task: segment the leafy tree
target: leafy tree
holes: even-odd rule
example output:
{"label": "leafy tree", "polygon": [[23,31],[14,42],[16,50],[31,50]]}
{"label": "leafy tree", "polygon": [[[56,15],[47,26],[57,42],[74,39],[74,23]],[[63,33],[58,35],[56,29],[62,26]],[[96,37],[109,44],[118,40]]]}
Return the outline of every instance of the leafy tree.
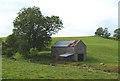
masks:
{"label": "leafy tree", "polygon": [[18,40],[16,36],[13,34],[12,34],[7,37],[5,42],[2,41],[2,54],[7,55],[5,56],[11,57],[13,54],[14,56],[14,54],[17,50],[18,49],[18,45],[17,40]]}
{"label": "leafy tree", "polygon": [[49,17],[47,16],[43,16],[39,8],[34,6],[34,7],[25,8],[21,9],[14,21],[13,23],[14,25],[13,34],[18,37],[18,41],[19,45],[18,49],[21,53],[28,54],[28,53],[31,47],[32,48],[38,48],[36,49],[41,50],[45,49],[45,48],[51,41],[51,36],[52,34],[56,34],[57,32],[63,28],[63,24],[59,17],[57,16],[53,16]]}
{"label": "leafy tree", "polygon": [[115,30],[114,31],[114,35],[113,36],[118,40],[120,40],[120,28],[119,28]]}
{"label": "leafy tree", "polygon": [[101,36],[107,38],[109,38],[110,34],[111,35],[108,30],[108,28],[102,29],[104,28],[100,27],[96,30],[95,35],[97,36]]}
{"label": "leafy tree", "polygon": [[95,35],[98,36],[102,36],[103,34],[103,29],[104,28],[100,27],[96,30]]}
{"label": "leafy tree", "polygon": [[23,56],[27,57],[29,53],[30,46],[26,40],[19,39],[18,42],[19,40],[19,45],[17,53],[18,51],[19,53],[25,55]]}
{"label": "leafy tree", "polygon": [[108,28],[105,28],[103,31],[103,37],[108,38],[109,38],[110,34],[111,35],[108,30]]}

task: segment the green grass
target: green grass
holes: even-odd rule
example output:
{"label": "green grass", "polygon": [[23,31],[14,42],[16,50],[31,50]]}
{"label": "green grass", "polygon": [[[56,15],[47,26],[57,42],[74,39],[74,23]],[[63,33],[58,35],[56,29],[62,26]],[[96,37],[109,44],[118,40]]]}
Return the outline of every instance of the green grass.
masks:
{"label": "green grass", "polygon": [[97,78],[98,79],[107,79],[111,78],[113,79],[117,78],[117,74],[110,73],[101,71],[102,70],[93,70],[79,69],[78,67],[74,66],[66,65],[62,66],[62,64],[61,64],[54,66],[43,64],[31,63],[24,61],[14,61],[6,59],[3,59],[3,79],[93,79]]}
{"label": "green grass", "polygon": [[[82,62],[72,62],[56,61],[50,57],[50,51],[46,51],[40,52],[38,56],[36,57],[37,61],[32,62],[32,63],[22,59],[20,60],[15,61],[4,58],[2,60],[2,67],[3,75],[2,73],[4,79],[116,79],[118,78],[117,74],[118,70],[118,42],[114,40],[101,38],[99,37],[56,37],[51,39],[53,40],[49,48],[50,48],[52,44],[59,40],[82,40],[87,46],[87,57],[86,61]],[[100,65],[100,63],[104,63],[105,64],[104,66]],[[84,69],[83,66],[86,66]]]}

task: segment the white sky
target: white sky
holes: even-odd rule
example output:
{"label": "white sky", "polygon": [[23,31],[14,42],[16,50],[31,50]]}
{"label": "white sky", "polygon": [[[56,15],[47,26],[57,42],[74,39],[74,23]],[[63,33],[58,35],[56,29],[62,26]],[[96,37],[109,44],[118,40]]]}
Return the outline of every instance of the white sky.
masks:
{"label": "white sky", "polygon": [[109,29],[110,33],[114,34],[113,33],[113,32],[117,27],[118,29],[118,1],[120,0],[0,0],[0,37],[8,36],[8,35],[12,33],[13,25],[13,21],[17,15],[21,8],[26,7],[30,7],[35,6],[39,7],[43,15],[51,16],[52,15],[59,16],[62,21],[65,28],[64,28],[61,30],[55,35],[52,36],[88,36],[93,35],[97,28],[102,26],[103,28],[106,27]]}

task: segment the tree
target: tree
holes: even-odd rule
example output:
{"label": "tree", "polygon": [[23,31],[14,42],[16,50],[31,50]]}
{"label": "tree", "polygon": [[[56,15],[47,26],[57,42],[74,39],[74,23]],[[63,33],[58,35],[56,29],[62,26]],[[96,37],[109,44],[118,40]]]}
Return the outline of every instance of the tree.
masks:
{"label": "tree", "polygon": [[102,36],[103,34],[103,29],[104,28],[100,27],[96,30],[95,35],[98,36]]}
{"label": "tree", "polygon": [[17,41],[18,39],[16,38],[18,37],[13,34],[12,34],[7,37],[5,42],[2,41],[2,54],[3,54],[9,57],[13,56],[16,51],[18,50],[18,46],[19,46]]}
{"label": "tree", "polygon": [[105,38],[109,38],[110,34],[111,35],[108,30],[108,28],[102,29],[104,28],[100,27],[96,30],[95,35],[97,36],[101,36]]}
{"label": "tree", "polygon": [[108,28],[105,28],[103,31],[103,37],[108,38],[109,38],[110,34],[111,35],[108,30]]}
{"label": "tree", "polygon": [[51,36],[52,34],[56,34],[57,32],[63,28],[63,24],[59,17],[57,16],[53,16],[49,17],[47,16],[43,16],[39,8],[34,6],[34,7],[25,8],[21,9],[14,21],[13,23],[14,25],[13,34],[18,37],[19,45],[19,50],[23,52],[24,54],[25,50],[27,52],[29,52],[30,48],[38,48],[36,49],[41,50],[45,48],[51,41]]}
{"label": "tree", "polygon": [[120,28],[119,28],[115,30],[114,31],[114,35],[113,36],[118,40],[120,40]]}

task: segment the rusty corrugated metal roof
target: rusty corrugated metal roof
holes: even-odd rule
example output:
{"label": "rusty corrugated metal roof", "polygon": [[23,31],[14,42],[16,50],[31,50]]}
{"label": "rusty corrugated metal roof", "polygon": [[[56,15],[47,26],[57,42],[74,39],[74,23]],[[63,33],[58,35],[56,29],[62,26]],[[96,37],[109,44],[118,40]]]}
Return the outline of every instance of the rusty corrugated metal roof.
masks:
{"label": "rusty corrugated metal roof", "polygon": [[55,47],[73,47],[80,41],[78,40],[66,40],[64,41],[58,41],[52,46]]}

